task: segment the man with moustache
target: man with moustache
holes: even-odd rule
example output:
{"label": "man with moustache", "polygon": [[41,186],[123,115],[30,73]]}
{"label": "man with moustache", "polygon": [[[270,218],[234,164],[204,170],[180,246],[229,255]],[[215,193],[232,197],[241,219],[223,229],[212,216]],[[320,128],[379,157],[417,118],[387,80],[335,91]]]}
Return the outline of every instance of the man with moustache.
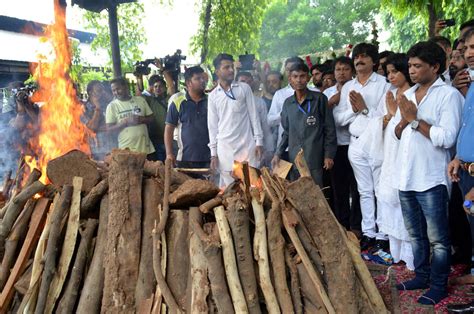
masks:
{"label": "man with moustache", "polygon": [[234,181],[232,174],[232,168],[234,160],[239,161],[248,161],[251,166],[257,167],[261,159],[263,151],[263,137],[253,93],[250,87],[245,83],[234,82],[234,60],[232,56],[228,54],[222,53],[215,58],[213,62],[218,80],[218,86],[209,94],[208,101],[208,115],[209,147],[211,151],[211,168],[220,170],[220,186],[223,187],[228,185]]}
{"label": "man with moustache", "polygon": [[386,252],[389,246],[387,236],[377,230],[376,217],[375,189],[378,184],[382,160],[378,160],[369,155],[365,149],[370,133],[380,131],[367,128],[370,119],[379,115],[378,108],[391,85],[386,82],[386,78],[374,72],[378,67],[378,48],[372,44],[360,43],[353,48],[353,60],[356,72],[356,78],[348,82],[342,87],[339,105],[335,107],[334,114],[335,122],[338,127],[349,126],[350,142],[348,152],[349,159],[356,179],[360,198],[360,204],[362,215],[362,223],[361,227],[363,235],[360,243],[362,251],[372,248],[375,252],[381,249]]}
{"label": "man with moustache", "polygon": [[[323,169],[330,170],[334,164],[333,160],[336,152],[337,146],[335,127],[331,109],[327,105],[327,98],[319,92],[311,91],[307,88],[309,68],[304,64],[298,63],[292,66],[289,70],[289,80],[295,91],[294,95],[285,100],[281,116],[281,120],[284,131],[281,142],[272,161],[273,167],[277,166],[283,153],[288,149],[289,157],[292,162],[300,150],[303,149],[305,159],[314,181],[321,187],[323,183]],[[292,179],[296,179],[296,175],[293,175]]]}
{"label": "man with moustache", "polygon": [[269,111],[270,110],[272,101],[275,94],[281,87],[283,77],[280,72],[276,71],[271,71],[266,74],[264,84],[264,88],[262,98],[264,101],[267,107],[267,111]]}
{"label": "man with moustache", "polygon": [[[206,86],[204,74],[204,70],[199,66],[195,66],[186,69],[184,76],[186,87],[186,92],[176,97],[171,103],[167,113],[165,130],[164,135],[164,141],[166,148],[166,158],[170,160],[179,167],[184,168],[209,168],[210,162],[209,138],[207,124],[207,97],[204,92]],[[173,151],[173,136],[175,128],[179,128],[177,143],[178,141],[178,153],[176,158]]]}
{"label": "man with moustache", "polygon": [[447,284],[450,267],[450,245],[448,221],[448,197],[449,180],[447,174],[447,166],[450,160],[451,149],[455,143],[461,121],[463,98],[458,91],[445,83],[440,76],[445,71],[446,61],[446,54],[440,46],[432,42],[419,42],[409,49],[407,53],[409,60],[409,76],[416,85],[406,91],[399,99],[399,108],[393,122],[399,121],[395,129],[395,136],[400,139],[397,157],[397,174],[394,178],[394,187],[398,189],[402,213],[412,246],[414,258],[415,278],[396,285],[399,290],[413,290],[430,288],[417,301],[422,304],[435,305],[447,296]]}
{"label": "man with moustache", "polygon": [[[334,161],[334,166],[331,172],[331,178],[334,197],[334,212],[337,219],[347,230],[351,230],[360,236],[361,230],[361,215],[359,199],[359,194],[357,190],[357,185],[351,165],[348,158],[348,150],[350,142],[350,134],[348,130],[348,126],[341,126],[336,123],[337,149]],[[335,115],[341,112],[338,107],[340,100],[341,89],[348,81],[352,80],[354,70],[354,66],[350,58],[343,56],[334,60],[334,73],[337,84],[322,92],[328,97],[328,106],[334,109],[333,114]]]}
{"label": "man with moustache", "polygon": [[323,74],[327,69],[328,71],[327,67],[322,64],[316,64],[311,67],[310,71],[312,82],[315,88],[319,90],[323,87],[323,82],[322,78]]}

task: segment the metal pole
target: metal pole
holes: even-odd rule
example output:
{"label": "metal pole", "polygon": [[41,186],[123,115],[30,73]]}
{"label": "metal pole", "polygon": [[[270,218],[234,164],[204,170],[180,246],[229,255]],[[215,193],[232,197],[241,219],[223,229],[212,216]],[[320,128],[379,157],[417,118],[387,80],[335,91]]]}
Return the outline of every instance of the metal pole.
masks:
{"label": "metal pole", "polygon": [[119,39],[118,34],[117,10],[117,5],[111,4],[108,9],[109,18],[110,40],[112,52],[112,58],[114,77],[121,77],[122,75],[120,55]]}

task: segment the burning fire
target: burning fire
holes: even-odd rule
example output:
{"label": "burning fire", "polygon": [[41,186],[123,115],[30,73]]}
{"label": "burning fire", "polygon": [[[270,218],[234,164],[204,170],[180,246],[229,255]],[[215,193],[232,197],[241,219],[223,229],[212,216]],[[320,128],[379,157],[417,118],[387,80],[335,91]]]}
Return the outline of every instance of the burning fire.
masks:
{"label": "burning fire", "polygon": [[46,183],[46,166],[49,161],[64,154],[73,149],[78,149],[88,154],[91,152],[87,139],[88,131],[79,119],[83,111],[83,107],[77,97],[73,84],[69,75],[72,51],[68,38],[66,25],[65,8],[60,5],[58,0],[54,0],[55,23],[46,28],[44,41],[49,41],[53,49],[50,56],[40,56],[39,64],[34,71],[34,78],[38,82],[39,88],[32,98],[33,102],[41,101],[45,104],[41,107],[40,122],[40,130],[37,141],[31,144],[36,154],[36,158],[28,155],[25,159],[30,169],[38,168],[42,173],[41,181]]}

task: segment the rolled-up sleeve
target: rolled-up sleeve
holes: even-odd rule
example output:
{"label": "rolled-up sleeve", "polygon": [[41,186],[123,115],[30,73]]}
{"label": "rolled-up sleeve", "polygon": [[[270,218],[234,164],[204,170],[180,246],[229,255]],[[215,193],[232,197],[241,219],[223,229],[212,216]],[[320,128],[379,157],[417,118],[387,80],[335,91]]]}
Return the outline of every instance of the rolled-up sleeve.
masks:
{"label": "rolled-up sleeve", "polygon": [[245,100],[246,102],[251,124],[254,132],[254,138],[257,146],[263,146],[263,136],[262,129],[260,121],[258,117],[257,109],[254,96],[250,87],[245,84],[241,84],[245,94]]}
{"label": "rolled-up sleeve", "polygon": [[446,105],[441,107],[440,114],[439,123],[432,125],[429,133],[432,144],[437,147],[441,147],[447,149],[453,147],[456,143],[457,136],[460,129],[462,110],[464,99],[458,91],[453,91],[446,95],[445,99],[439,101]]}

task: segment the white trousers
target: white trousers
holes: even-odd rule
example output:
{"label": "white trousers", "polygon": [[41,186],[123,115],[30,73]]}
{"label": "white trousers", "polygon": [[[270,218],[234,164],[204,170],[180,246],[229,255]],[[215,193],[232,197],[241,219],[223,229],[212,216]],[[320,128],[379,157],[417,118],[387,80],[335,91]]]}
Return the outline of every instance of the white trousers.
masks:
{"label": "white trousers", "polygon": [[362,222],[361,227],[363,235],[381,240],[388,240],[387,236],[381,232],[377,232],[376,225],[376,211],[375,188],[377,187],[380,175],[381,166],[380,162],[376,162],[365,153],[357,148],[357,143],[351,143],[349,146],[348,155],[357,183],[358,189],[360,196],[360,204],[362,216]]}
{"label": "white trousers", "polygon": [[390,252],[393,258],[395,263],[402,261],[406,263],[406,268],[412,271],[415,269],[414,264],[414,258],[411,243],[408,241],[401,240],[391,236],[389,236]]}

